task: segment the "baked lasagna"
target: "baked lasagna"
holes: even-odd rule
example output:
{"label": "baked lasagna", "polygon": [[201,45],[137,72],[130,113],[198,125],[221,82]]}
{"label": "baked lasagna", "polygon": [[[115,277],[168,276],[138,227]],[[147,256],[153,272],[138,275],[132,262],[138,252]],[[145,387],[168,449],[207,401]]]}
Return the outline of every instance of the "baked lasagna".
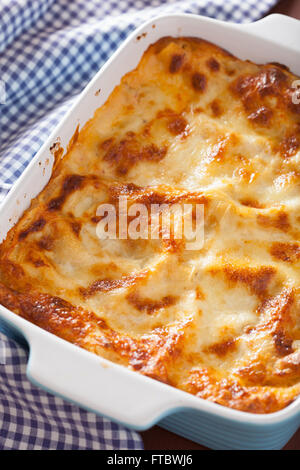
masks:
{"label": "baked lasagna", "polygon": [[[261,65],[238,59],[219,47],[200,39],[166,37],[151,45],[144,54],[137,68],[123,77],[106,102],[74,137],[65,155],[56,148],[56,160],[50,181],[0,245],[0,302],[7,308],[44,329],[81,347],[147,376],[222,405],[253,413],[272,413],[290,404],[300,392],[300,108],[293,98],[295,77],[286,67],[276,63]],[[184,204],[190,201],[204,205],[204,243],[200,249],[186,250],[187,240],[174,237],[100,239],[97,235],[99,205],[108,203],[117,206],[121,196],[126,196],[129,204]]]}

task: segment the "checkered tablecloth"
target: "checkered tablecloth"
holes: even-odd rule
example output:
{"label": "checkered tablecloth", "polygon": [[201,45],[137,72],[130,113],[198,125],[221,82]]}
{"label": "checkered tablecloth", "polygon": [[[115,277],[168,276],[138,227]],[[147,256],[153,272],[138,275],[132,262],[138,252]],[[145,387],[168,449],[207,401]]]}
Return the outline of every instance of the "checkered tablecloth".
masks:
{"label": "checkered tablecloth", "polygon": [[[0,0],[0,201],[71,105],[75,98],[117,47],[135,27],[151,17],[161,14],[185,12],[204,15],[224,20],[238,22],[249,22],[259,19],[275,4],[275,0],[80,0]],[[6,339],[6,363],[0,366],[0,449],[74,448],[99,449],[141,448],[142,444],[139,435],[67,403],[36,388],[27,381],[25,373],[27,356],[25,351],[12,340]]]}
{"label": "checkered tablecloth", "polygon": [[28,356],[26,349],[0,332],[0,450],[8,449],[27,450],[33,449],[38,450],[44,449],[67,450],[83,450],[87,449],[98,450],[143,449],[141,438],[138,433],[126,429],[119,425],[80,408],[46,392],[32,385],[26,378],[26,367]]}

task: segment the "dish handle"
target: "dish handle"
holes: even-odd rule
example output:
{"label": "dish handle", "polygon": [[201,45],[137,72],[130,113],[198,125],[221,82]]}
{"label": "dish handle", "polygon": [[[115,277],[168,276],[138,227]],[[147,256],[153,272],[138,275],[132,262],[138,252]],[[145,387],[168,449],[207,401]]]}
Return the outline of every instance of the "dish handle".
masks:
{"label": "dish handle", "polygon": [[30,347],[30,352],[27,373],[29,380],[49,392],[55,394],[89,410],[107,417],[134,429],[141,430],[149,428],[162,418],[170,414],[174,409],[182,408],[183,404],[175,389],[159,382],[143,376],[86,351],[51,334],[34,326],[25,335]]}
{"label": "dish handle", "polygon": [[298,50],[299,49],[300,31],[300,21],[296,19],[280,14],[271,14],[255,22],[247,24],[240,25],[244,30],[248,30],[249,32],[261,37],[262,39],[267,40],[275,41],[287,47]]}

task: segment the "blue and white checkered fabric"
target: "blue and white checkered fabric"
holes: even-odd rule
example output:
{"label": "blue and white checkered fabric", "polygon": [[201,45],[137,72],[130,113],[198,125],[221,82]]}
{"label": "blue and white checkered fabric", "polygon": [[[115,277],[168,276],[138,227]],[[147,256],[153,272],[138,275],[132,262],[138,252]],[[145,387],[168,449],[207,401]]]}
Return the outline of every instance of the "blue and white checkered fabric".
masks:
{"label": "blue and white checkered fabric", "polygon": [[59,450],[79,450],[84,449],[101,450],[142,449],[142,440],[138,434],[95,414],[81,409],[32,385],[26,378],[27,352],[12,339],[8,338],[0,331],[0,450],[16,449],[21,450],[39,450],[44,449]]}
{"label": "blue and white checkered fabric", "polygon": [[[275,0],[91,0],[1,0],[0,7],[0,201],[19,176],[55,126],[71,105],[74,99],[117,47],[135,27],[151,17],[161,14],[185,12],[204,15],[234,22],[249,22],[259,19],[275,4]],[[0,391],[0,448],[141,448],[141,441],[138,435],[67,403],[35,388],[25,378],[26,354],[10,339],[6,346],[7,362],[1,366]]]}

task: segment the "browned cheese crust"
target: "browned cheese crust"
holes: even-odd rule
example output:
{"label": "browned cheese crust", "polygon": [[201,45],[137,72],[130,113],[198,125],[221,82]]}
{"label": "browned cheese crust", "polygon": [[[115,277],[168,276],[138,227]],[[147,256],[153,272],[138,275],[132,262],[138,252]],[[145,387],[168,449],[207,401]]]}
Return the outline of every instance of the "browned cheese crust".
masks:
{"label": "browned cheese crust", "polygon": [[[105,103],[75,137],[66,154],[56,165],[49,183],[10,232],[0,247],[0,302],[6,307],[46,330],[90,351],[141,373],[208,400],[237,409],[257,413],[272,413],[291,403],[300,392],[300,169],[300,106],[292,103],[292,84],[296,77],[285,67],[278,64],[259,65],[238,59],[213,44],[194,38],[163,38],[148,48],[136,69],[124,76]],[[203,249],[187,251],[185,240],[166,239],[148,240],[98,240],[96,233],[97,222],[96,209],[102,203],[118,204],[121,195],[126,195],[130,203],[202,203],[205,209],[205,239]]]}

